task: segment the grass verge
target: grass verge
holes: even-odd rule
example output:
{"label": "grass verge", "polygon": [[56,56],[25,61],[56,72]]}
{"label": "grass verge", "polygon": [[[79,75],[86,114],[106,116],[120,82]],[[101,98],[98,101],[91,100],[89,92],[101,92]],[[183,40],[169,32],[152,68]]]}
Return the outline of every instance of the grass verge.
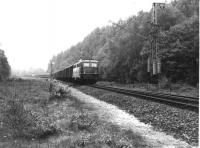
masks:
{"label": "grass verge", "polygon": [[[108,148],[143,147],[147,147],[145,142],[141,136],[131,132],[130,130],[124,130],[110,123],[99,120],[98,116],[91,111],[90,108],[85,108],[83,104],[76,99],[72,97],[69,90],[64,90],[54,83],[50,88],[50,83],[46,81],[30,80],[20,80],[22,79],[1,83],[0,84],[0,147],[5,147],[12,148],[10,147],[23,148],[23,147],[30,148],[38,147],[42,148],[59,147],[70,148],[74,147],[101,148],[101,147]],[[48,91],[51,90],[51,93]]]}

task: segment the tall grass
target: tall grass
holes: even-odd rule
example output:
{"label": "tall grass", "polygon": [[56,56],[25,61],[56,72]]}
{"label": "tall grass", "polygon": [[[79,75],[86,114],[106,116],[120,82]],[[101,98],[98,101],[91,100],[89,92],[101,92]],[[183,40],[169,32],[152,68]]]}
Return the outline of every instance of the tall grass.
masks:
{"label": "tall grass", "polygon": [[[37,88],[32,87],[32,85],[35,85],[33,82],[21,80],[16,81],[4,82],[5,89],[3,92],[5,95],[6,90],[12,94],[6,94],[3,99],[4,101],[1,105],[1,120],[3,124],[3,127],[6,128],[9,133],[14,137],[18,137],[29,139],[35,138],[36,139],[41,138],[45,138],[49,135],[54,134],[58,132],[56,128],[52,123],[52,122],[48,116],[45,105],[46,104],[48,100],[43,98],[35,99],[33,99],[33,97],[37,91],[41,92],[40,87],[38,87],[38,90],[33,90]],[[32,109],[31,109],[25,106],[29,103],[26,102],[28,102],[37,103],[37,107],[43,112],[38,113]],[[36,85],[40,85],[42,84],[37,83]]]}

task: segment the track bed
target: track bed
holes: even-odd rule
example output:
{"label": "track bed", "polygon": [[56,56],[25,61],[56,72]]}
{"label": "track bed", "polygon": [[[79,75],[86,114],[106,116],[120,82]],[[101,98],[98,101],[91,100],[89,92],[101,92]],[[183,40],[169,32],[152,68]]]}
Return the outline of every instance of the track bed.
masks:
{"label": "track bed", "polygon": [[174,95],[163,93],[154,92],[148,91],[141,91],[133,90],[122,88],[114,87],[99,85],[90,85],[90,87],[99,88],[97,89],[102,89],[106,90],[123,94],[137,97],[148,100],[153,101],[161,102],[167,104],[181,108],[190,110],[194,111],[198,113],[199,111],[199,98],[195,97],[184,96],[178,95]]}
{"label": "track bed", "polygon": [[127,96],[120,94],[104,90],[93,88],[86,86],[75,86],[82,91],[99,99],[115,105],[129,113],[133,114],[142,122],[149,124],[151,124],[156,130],[163,131],[168,134],[172,135],[176,138],[184,140],[193,145],[198,145],[198,113],[191,111],[178,108],[163,104],[159,103],[136,98],[135,97]]}

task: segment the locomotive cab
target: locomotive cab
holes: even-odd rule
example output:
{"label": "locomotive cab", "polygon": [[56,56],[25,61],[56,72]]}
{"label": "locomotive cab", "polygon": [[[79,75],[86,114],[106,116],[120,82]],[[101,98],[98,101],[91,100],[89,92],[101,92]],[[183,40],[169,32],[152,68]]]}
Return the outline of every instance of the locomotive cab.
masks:
{"label": "locomotive cab", "polygon": [[72,76],[74,80],[88,83],[96,83],[96,82],[98,79],[99,74],[98,71],[98,61],[94,60],[79,60],[79,62],[75,63],[73,66],[73,76]]}
{"label": "locomotive cab", "polygon": [[82,79],[87,82],[95,83],[98,79],[99,74],[98,71],[98,61],[94,60],[83,60],[82,63],[81,75],[81,79]]}

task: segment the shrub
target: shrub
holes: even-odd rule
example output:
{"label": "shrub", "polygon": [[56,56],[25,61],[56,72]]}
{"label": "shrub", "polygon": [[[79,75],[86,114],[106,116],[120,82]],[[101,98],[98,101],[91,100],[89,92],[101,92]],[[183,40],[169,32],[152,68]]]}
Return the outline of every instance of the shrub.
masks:
{"label": "shrub", "polygon": [[74,131],[84,130],[88,131],[92,130],[95,126],[94,127],[95,123],[87,114],[81,112],[81,113],[74,114],[71,119],[69,127]]}
{"label": "shrub", "polygon": [[170,88],[171,86],[171,81],[169,78],[168,80],[166,76],[162,76],[160,80],[159,79],[159,84],[161,88]]}
{"label": "shrub", "polygon": [[70,95],[71,93],[71,91],[67,89],[67,90],[57,84],[56,84],[52,82],[50,82],[49,90],[50,94],[50,96],[49,101],[56,100],[65,100],[67,96],[68,97],[72,95]]}

